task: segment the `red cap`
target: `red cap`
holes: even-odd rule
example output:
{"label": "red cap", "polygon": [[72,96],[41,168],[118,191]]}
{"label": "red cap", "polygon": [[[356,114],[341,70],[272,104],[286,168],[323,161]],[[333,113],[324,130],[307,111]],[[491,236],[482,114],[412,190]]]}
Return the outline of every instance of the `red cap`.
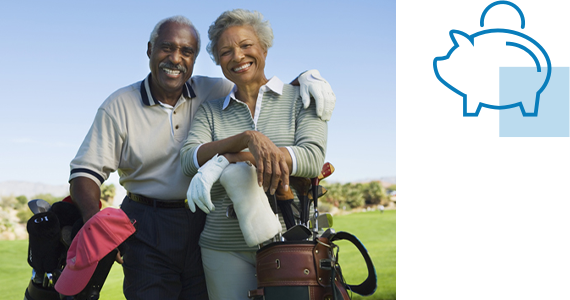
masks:
{"label": "red cap", "polygon": [[[60,201],[64,202],[67,202],[73,204],[75,204],[72,199],[71,196],[68,196],[66,197]],[[99,201],[99,208],[100,210],[102,206],[102,202],[100,201]]]}
{"label": "red cap", "polygon": [[121,209],[110,208],[106,208],[96,214],[87,221],[79,231],[73,240],[68,250],[66,265],[61,275],[57,281],[55,288],[60,294],[71,296],[79,293],[84,289],[91,278],[97,266],[99,261],[116,248],[135,232],[135,229],[128,217]]}

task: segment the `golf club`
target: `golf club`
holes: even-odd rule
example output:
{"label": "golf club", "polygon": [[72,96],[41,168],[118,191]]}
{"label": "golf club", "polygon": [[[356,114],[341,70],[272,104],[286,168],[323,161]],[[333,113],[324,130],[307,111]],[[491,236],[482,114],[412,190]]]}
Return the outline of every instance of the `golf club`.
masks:
{"label": "golf club", "polygon": [[286,192],[280,185],[274,194],[277,204],[285,222],[287,230],[291,228],[295,225],[295,217],[292,209],[292,205],[294,198],[293,192],[289,188]]}
{"label": "golf club", "polygon": [[324,164],[322,169],[321,172],[318,177],[319,181],[329,176],[333,173],[335,169],[333,165],[328,162]]}
{"label": "golf club", "polygon": [[[324,187],[319,185],[318,187],[317,185],[318,191],[318,198],[319,198],[326,194],[329,191]],[[308,196],[309,200],[313,200],[313,198],[312,194],[309,194]]]}
{"label": "golf club", "polygon": [[28,202],[28,206],[33,213],[35,214],[47,212],[50,209],[51,205],[46,201],[42,199],[33,199]]}
{"label": "golf club", "polygon": [[321,237],[326,238],[330,239],[329,240],[335,235],[336,235],[336,233],[334,229],[332,228],[328,228],[321,236]]}
{"label": "golf club", "polygon": [[312,232],[310,229],[303,225],[295,225],[290,229],[283,233],[283,238],[288,241],[292,241],[305,240],[312,236]]}
{"label": "golf club", "polygon": [[300,223],[308,227],[309,213],[308,215],[309,204],[309,200],[308,195],[311,184],[311,180],[307,178],[295,177],[290,177],[290,185],[296,192],[300,203],[299,211],[300,219]]}
{"label": "golf club", "polygon": [[331,214],[329,213],[323,213],[318,216],[318,221],[317,219],[318,225],[318,229],[329,228],[333,226],[333,218]]}
{"label": "golf club", "polygon": [[[327,161],[323,166],[322,170],[318,177],[311,179],[312,187],[312,191],[314,206],[314,213],[315,223],[313,227],[314,238],[317,238],[318,234],[318,220],[319,215],[318,210],[319,184],[320,180],[324,179],[331,175],[334,171],[334,167]],[[308,205],[307,208],[308,211]]]}

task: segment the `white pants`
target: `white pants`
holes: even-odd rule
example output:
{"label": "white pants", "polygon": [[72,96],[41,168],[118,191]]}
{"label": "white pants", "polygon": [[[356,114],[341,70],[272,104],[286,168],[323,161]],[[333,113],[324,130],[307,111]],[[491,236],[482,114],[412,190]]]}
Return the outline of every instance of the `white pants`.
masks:
{"label": "white pants", "polygon": [[256,251],[250,251],[233,252],[229,251],[219,251],[205,248],[201,248],[202,258],[208,293],[210,300],[249,300],[247,291],[257,289],[256,268]]}

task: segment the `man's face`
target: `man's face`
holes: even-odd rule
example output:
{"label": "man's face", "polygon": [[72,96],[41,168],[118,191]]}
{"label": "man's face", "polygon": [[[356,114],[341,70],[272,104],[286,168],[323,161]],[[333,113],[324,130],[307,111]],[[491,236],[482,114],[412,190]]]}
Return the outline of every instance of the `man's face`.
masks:
{"label": "man's face", "polygon": [[196,34],[189,26],[173,22],[167,22],[160,27],[159,34],[153,45],[149,42],[147,51],[152,77],[151,87],[156,96],[174,93],[181,93],[184,84],[191,77],[195,60],[197,49]]}

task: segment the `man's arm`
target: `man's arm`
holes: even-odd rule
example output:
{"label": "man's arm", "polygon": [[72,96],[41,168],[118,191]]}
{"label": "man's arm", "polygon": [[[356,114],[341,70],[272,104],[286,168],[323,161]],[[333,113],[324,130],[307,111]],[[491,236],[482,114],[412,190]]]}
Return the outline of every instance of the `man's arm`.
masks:
{"label": "man's arm", "polygon": [[86,177],[76,177],[70,181],[70,194],[73,201],[78,207],[81,213],[84,223],[88,220],[100,210],[99,206],[100,198],[101,193],[100,188],[97,183],[90,179]]}
{"label": "man's arm", "polygon": [[[99,185],[89,178],[83,177],[76,177],[70,181],[70,194],[73,201],[79,209],[82,215],[83,223],[87,222],[91,217],[100,211],[100,207],[99,207],[101,191]],[[115,259],[120,265],[123,261],[120,251],[118,251]]]}
{"label": "man's arm", "polygon": [[[319,71],[313,69],[302,73],[289,84],[300,87],[301,95],[305,109],[309,107],[312,98],[315,101],[317,114],[323,121],[330,121],[336,102],[336,97],[329,83],[320,75]],[[224,78],[214,78],[202,76],[195,76],[190,80],[194,80],[194,87],[198,90],[198,94],[205,95],[206,101],[226,97],[233,87],[233,83]]]}

